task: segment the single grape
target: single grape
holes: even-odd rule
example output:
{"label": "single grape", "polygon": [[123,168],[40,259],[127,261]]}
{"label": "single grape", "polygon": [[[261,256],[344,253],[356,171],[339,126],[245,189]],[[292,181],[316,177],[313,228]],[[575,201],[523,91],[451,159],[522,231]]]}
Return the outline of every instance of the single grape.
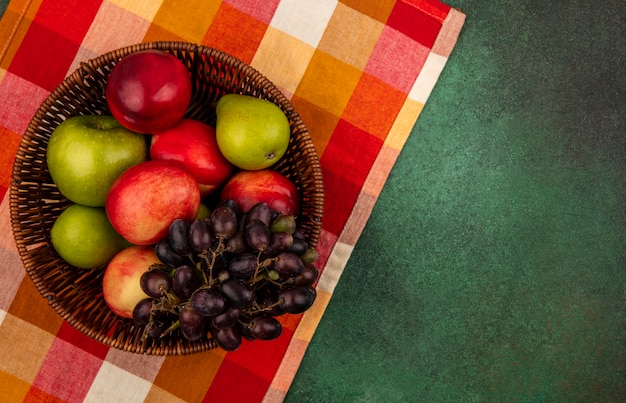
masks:
{"label": "single grape", "polygon": [[286,215],[282,214],[277,216],[271,224],[270,227],[271,232],[286,232],[290,234],[294,234],[296,227],[296,221],[294,215]]}
{"label": "single grape", "polygon": [[304,264],[300,258],[296,254],[289,252],[285,252],[278,255],[276,261],[274,265],[274,269],[282,276],[289,277],[294,277],[300,274],[304,268]]}
{"label": "single grape", "polygon": [[174,250],[170,242],[169,236],[161,240],[156,244],[155,249],[155,253],[161,262],[173,268],[177,267],[184,264],[188,261],[186,257],[179,254]]}
{"label": "single grape", "polygon": [[319,253],[316,249],[312,248],[308,248],[300,257],[303,262],[306,263],[312,263],[316,261],[319,257]]}
{"label": "single grape", "polygon": [[223,349],[227,351],[233,351],[237,350],[240,346],[242,341],[242,337],[238,325],[231,325],[233,326],[222,328],[215,328],[211,329],[211,334],[219,346]]}
{"label": "single grape", "polygon": [[270,224],[274,215],[274,213],[267,203],[263,202],[260,202],[251,207],[247,214],[245,219],[246,225],[252,221],[256,219],[262,221],[268,228]]}
{"label": "single grape", "polygon": [[192,308],[190,304],[183,304],[178,313],[180,324],[180,328],[184,337],[189,340],[192,341],[198,340],[204,336],[207,323],[207,318],[201,315]]}
{"label": "single grape", "polygon": [[153,298],[159,298],[171,291],[172,285],[172,280],[168,273],[159,269],[150,269],[142,274],[140,281],[140,287],[147,295]]}
{"label": "single grape", "polygon": [[191,248],[196,251],[199,252],[207,251],[211,246],[212,241],[212,237],[210,233],[209,227],[204,220],[197,219],[192,222],[189,227],[189,233],[188,237]]}
{"label": "single grape", "polygon": [[270,270],[268,270],[267,273],[268,278],[274,281],[278,281],[280,279],[280,275],[276,270],[272,269]]}
{"label": "single grape", "polygon": [[212,232],[217,238],[228,239],[236,233],[238,226],[236,213],[233,209],[224,205],[222,205],[213,210],[210,217],[210,228]]}
{"label": "single grape", "polygon": [[144,298],[137,303],[133,310],[132,315],[133,320],[136,324],[140,326],[146,326],[150,321],[154,298]]}
{"label": "single grape", "polygon": [[245,233],[247,244],[253,249],[259,251],[263,251],[268,245],[270,241],[270,232],[268,226],[260,220],[254,219],[249,221],[245,228]]}
{"label": "single grape", "polygon": [[238,307],[247,307],[254,301],[255,297],[254,289],[249,285],[241,281],[234,279],[228,279],[220,284],[220,290],[232,305]]}
{"label": "single grape", "polygon": [[189,242],[189,224],[185,220],[181,219],[176,219],[172,221],[169,227],[169,236],[170,242],[174,251],[181,255],[187,255],[193,252],[193,251]]}
{"label": "single grape", "polygon": [[296,229],[293,233],[294,238],[297,238],[302,240],[306,240],[306,236],[305,235],[300,229]]}
{"label": "single grape", "polygon": [[157,320],[148,323],[145,328],[146,334],[149,338],[155,339],[159,338],[170,325],[169,321],[161,320]]}
{"label": "single grape", "polygon": [[241,310],[236,307],[228,307],[221,313],[211,318],[211,325],[215,328],[222,328],[229,327],[236,323],[239,318],[241,314]]}
{"label": "single grape", "polygon": [[237,231],[234,235],[226,240],[226,245],[228,252],[235,254],[240,254],[248,250],[248,245],[243,231]]}
{"label": "single grape", "polygon": [[229,273],[238,278],[250,278],[255,271],[257,267],[257,258],[256,254],[247,252],[242,254],[236,255],[229,261],[229,265],[228,269]]}
{"label": "single grape", "polygon": [[250,341],[255,340],[254,336],[253,336],[247,323],[246,323],[239,321],[235,326],[237,326],[242,337]]}
{"label": "single grape", "polygon": [[316,296],[316,290],[310,286],[298,286],[296,287],[284,290],[279,293],[279,300],[281,309],[288,313],[296,314],[301,313],[309,309],[315,300]]}
{"label": "single grape", "polygon": [[189,265],[182,265],[177,267],[172,277],[172,291],[182,300],[188,300],[196,289],[200,288],[201,282],[195,272],[194,268]]}
{"label": "single grape", "polygon": [[203,316],[214,316],[222,313],[226,305],[226,302],[222,294],[218,290],[207,288],[199,288],[190,296],[190,305],[197,313]]}
{"label": "single grape", "polygon": [[270,235],[270,240],[268,245],[265,249],[264,252],[267,256],[274,257],[280,254],[280,253],[288,251],[293,243],[293,237],[291,233],[285,232],[272,232]]}
{"label": "single grape", "polygon": [[289,251],[299,256],[303,255],[307,250],[308,246],[307,242],[303,239],[298,238],[294,236],[292,245],[289,249]]}
{"label": "single grape", "polygon": [[265,315],[257,315],[252,318],[249,323],[248,326],[253,337],[260,340],[271,340],[275,339],[281,335],[282,331],[282,327],[279,321],[275,318],[271,316]]}
{"label": "single grape", "polygon": [[224,282],[230,278],[231,277],[229,272],[226,270],[223,270],[219,271],[216,277],[217,278],[219,282]]}
{"label": "single grape", "polygon": [[229,208],[234,212],[237,214],[238,210],[238,206],[236,201],[231,199],[229,199],[222,202],[221,202],[220,206],[228,207]]}
{"label": "single grape", "polygon": [[310,263],[305,263],[302,271],[299,275],[294,278],[294,282],[293,284],[297,285],[306,286],[313,285],[319,276],[319,271],[314,265]]}

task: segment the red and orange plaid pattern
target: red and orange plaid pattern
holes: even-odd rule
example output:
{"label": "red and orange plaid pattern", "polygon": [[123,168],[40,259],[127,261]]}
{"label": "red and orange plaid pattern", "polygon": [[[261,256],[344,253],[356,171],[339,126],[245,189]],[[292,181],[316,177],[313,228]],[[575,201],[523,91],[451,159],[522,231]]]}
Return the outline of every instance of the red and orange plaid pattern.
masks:
{"label": "red and orange plaid pattern", "polygon": [[[392,167],[414,125],[453,48],[466,16],[436,0],[226,0],[216,1],[194,0],[13,0],[0,21],[0,200],[0,263],[3,285],[0,294],[0,401],[230,401],[282,401],[288,389],[348,259]],[[322,270],[316,304],[303,315],[283,318],[284,335],[272,342],[245,342],[240,350],[227,354],[219,350],[181,357],[154,357],[121,352],[87,338],[56,315],[26,276],[11,235],[8,197],[14,156],[24,130],[42,101],[80,62],[114,49],[136,43],[160,40],[183,40],[218,48],[239,58],[261,71],[287,94],[309,128],[321,160],[325,184],[326,204],[318,267]]]}

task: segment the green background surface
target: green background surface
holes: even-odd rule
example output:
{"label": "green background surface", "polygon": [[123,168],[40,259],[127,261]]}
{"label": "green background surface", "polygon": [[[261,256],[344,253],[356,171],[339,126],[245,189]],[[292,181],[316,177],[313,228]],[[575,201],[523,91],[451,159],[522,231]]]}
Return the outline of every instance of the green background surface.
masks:
{"label": "green background surface", "polygon": [[344,272],[287,397],[287,402],[461,402],[483,401],[510,402],[592,402],[626,401],[626,261],[625,257],[626,191],[626,2],[622,0],[596,1],[507,1],[447,0],[468,15],[459,41],[396,164]]}
{"label": "green background surface", "polygon": [[[335,291],[287,397],[286,402],[545,402],[564,401],[597,402],[626,401],[626,124],[626,0],[511,1],[448,0],[448,4],[459,8],[468,16],[459,41],[396,164]],[[8,2],[0,0],[1,12]]]}

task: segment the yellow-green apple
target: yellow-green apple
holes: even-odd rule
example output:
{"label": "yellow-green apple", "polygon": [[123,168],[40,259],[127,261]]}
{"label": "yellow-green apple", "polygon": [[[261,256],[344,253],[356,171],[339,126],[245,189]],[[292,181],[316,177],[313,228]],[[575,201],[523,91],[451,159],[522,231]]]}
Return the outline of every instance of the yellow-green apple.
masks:
{"label": "yellow-green apple", "polygon": [[196,219],[200,220],[210,217],[211,211],[211,210],[206,204],[202,203],[201,203],[200,207],[196,216]]}
{"label": "yellow-green apple", "polygon": [[222,155],[217,145],[215,129],[209,125],[195,119],[183,119],[171,128],[152,136],[150,151],[150,157],[154,160],[171,160],[180,162],[197,180],[203,197],[212,192],[224,182],[231,174],[234,168],[232,164]]}
{"label": "yellow-green apple", "polygon": [[235,201],[240,212],[245,213],[256,204],[261,202],[265,202],[273,209],[282,214],[298,214],[300,201],[299,195],[294,183],[285,176],[273,170],[265,169],[266,170],[246,171],[241,171],[232,176],[225,184],[220,194],[220,201],[233,200]]}
{"label": "yellow-green apple", "polygon": [[151,160],[133,166],[120,175],[112,185],[107,198],[105,208],[110,221],[117,232],[130,242],[136,245],[150,245],[156,243],[168,234],[169,226],[173,220],[179,218],[190,222],[194,220],[200,208],[201,198],[199,189],[196,179],[180,164],[174,161],[158,160]]}
{"label": "yellow-green apple", "polygon": [[281,109],[274,103],[252,96],[236,94],[227,94],[220,98],[216,106],[216,132],[217,142],[221,152],[233,165],[245,170],[257,170],[267,168],[276,163],[285,153],[288,147],[291,132],[289,121]]}
{"label": "yellow-green apple", "polygon": [[131,245],[116,232],[108,220],[105,210],[101,207],[92,207],[74,204],[63,210],[54,222],[50,232],[50,236],[53,247],[66,262],[78,268],[93,269],[107,264],[116,253]]}
{"label": "yellow-green apple", "polygon": [[148,296],[141,288],[140,283],[140,279],[143,273],[147,271],[151,265],[160,263],[152,246],[139,246],[135,245],[124,249],[116,254],[107,265],[103,276],[102,285],[103,297],[106,303],[113,312],[118,315],[125,318],[132,318],[132,313],[137,303]]}
{"label": "yellow-green apple", "polygon": [[151,134],[165,130],[177,123],[183,116],[190,103],[192,88],[189,72],[184,64],[172,54],[161,50],[151,49],[130,54],[119,61],[113,68],[107,79],[106,91],[106,100],[111,113],[121,124],[129,129],[140,133]]}
{"label": "yellow-green apple", "polygon": [[103,207],[109,189],[114,180],[125,170],[131,166],[144,161],[148,158],[148,147],[145,136],[130,131],[122,126],[112,116],[86,115],[70,117],[57,126],[49,139],[46,156],[49,173],[61,193],[68,199],[76,203],[93,207]]}

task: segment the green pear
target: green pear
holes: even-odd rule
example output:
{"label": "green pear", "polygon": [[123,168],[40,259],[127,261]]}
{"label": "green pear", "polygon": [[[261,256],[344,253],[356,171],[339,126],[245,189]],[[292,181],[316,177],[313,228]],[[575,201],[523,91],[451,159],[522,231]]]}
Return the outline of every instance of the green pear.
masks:
{"label": "green pear", "polygon": [[246,170],[258,170],[270,167],[282,158],[288,147],[291,132],[289,122],[282,110],[274,103],[252,96],[236,94],[227,94],[220,98],[216,107],[217,120],[216,125],[216,136],[219,149],[227,160],[239,168]]}

